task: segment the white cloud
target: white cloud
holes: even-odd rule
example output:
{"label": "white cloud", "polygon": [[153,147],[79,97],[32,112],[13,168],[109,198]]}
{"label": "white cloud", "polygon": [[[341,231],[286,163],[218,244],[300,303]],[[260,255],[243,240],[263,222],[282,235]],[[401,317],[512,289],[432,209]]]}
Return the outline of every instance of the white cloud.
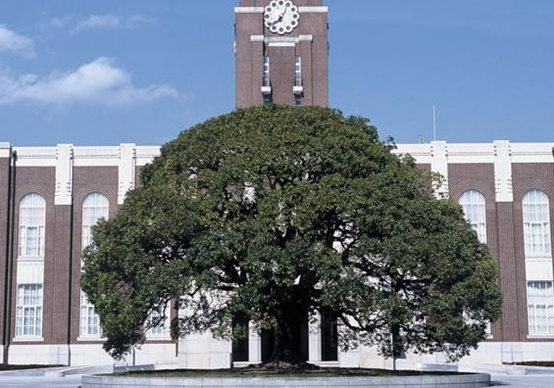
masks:
{"label": "white cloud", "polygon": [[110,58],[101,57],[90,63],[84,65],[73,71],[63,73],[57,72],[44,76],[29,74],[16,77],[12,76],[5,71],[0,71],[0,104],[11,104],[21,102],[30,102],[59,105],[66,104],[91,104],[113,106],[117,106],[148,102],[163,98],[179,98],[179,93],[169,85],[152,85],[144,87],[138,87],[133,84],[131,74],[123,69],[116,66]]}
{"label": "white cloud", "polygon": [[73,22],[71,21],[75,18],[74,17],[73,15],[67,15],[63,16],[60,16],[52,18],[49,20],[45,22],[40,23],[39,26],[40,30],[45,31],[51,30],[54,29],[61,29],[65,28]]}
{"label": "white cloud", "polygon": [[153,24],[157,22],[157,19],[138,15],[123,17],[111,14],[105,14],[101,15],[92,15],[85,19],[79,20],[71,31],[73,33],[77,33],[86,30],[96,30],[100,29],[109,30],[137,29],[142,25],[149,24]]}
{"label": "white cloud", "polygon": [[32,39],[25,36],[19,34],[9,29],[5,26],[0,24],[0,52],[9,52],[16,53],[22,55],[26,57],[35,57],[34,47],[34,43]]}

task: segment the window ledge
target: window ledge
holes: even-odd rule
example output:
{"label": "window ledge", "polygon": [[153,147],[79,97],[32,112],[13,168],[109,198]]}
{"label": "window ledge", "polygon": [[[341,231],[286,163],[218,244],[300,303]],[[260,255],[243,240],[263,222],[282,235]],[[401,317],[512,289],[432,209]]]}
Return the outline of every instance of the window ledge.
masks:
{"label": "window ledge", "polygon": [[34,257],[36,256],[21,256],[17,258],[18,263],[19,262],[32,262],[34,263],[39,262],[44,262],[44,257],[40,256]]}
{"label": "window ledge", "polygon": [[44,338],[40,337],[15,337],[13,340],[13,342],[44,342]]}
{"label": "window ledge", "polygon": [[525,256],[526,260],[533,260],[537,259],[546,260],[552,260],[552,254],[550,253],[526,253]]}
{"label": "window ledge", "polygon": [[526,337],[529,339],[554,339],[554,333],[550,334],[530,334]]}
{"label": "window ledge", "polygon": [[79,336],[77,339],[77,341],[82,342],[104,342],[105,340],[105,338],[99,337],[92,337],[94,336],[89,337],[83,336]]}
{"label": "window ledge", "polygon": [[148,340],[155,341],[170,341],[172,340],[171,336],[165,335],[147,335],[146,338],[147,342]]}

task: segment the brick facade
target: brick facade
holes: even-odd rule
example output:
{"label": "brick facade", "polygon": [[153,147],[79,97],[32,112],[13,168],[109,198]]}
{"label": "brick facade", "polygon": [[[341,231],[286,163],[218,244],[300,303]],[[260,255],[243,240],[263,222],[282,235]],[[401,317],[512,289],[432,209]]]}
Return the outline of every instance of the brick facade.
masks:
{"label": "brick facade", "polygon": [[[82,365],[113,362],[101,349],[101,340],[94,341],[79,339],[82,212],[84,198],[91,193],[101,193],[108,199],[110,217],[115,216],[128,190],[140,185],[140,169],[159,154],[159,147],[138,147],[130,143],[112,147],[75,147],[66,144],[55,147],[15,147],[15,167],[10,169],[12,146],[0,142],[0,294],[0,346],[4,348],[4,362],[17,363]],[[500,141],[487,144],[447,144],[443,142],[400,145],[393,153],[412,156],[422,169],[443,173],[445,183],[438,192],[458,200],[466,190],[478,190],[485,198],[486,232],[487,244],[499,267],[499,284],[503,293],[503,311],[500,320],[492,325],[491,338],[469,359],[478,362],[554,361],[554,335],[534,336],[529,334],[527,282],[532,280],[529,269],[538,273],[536,263],[531,263],[525,253],[522,200],[530,189],[541,189],[550,199],[550,234],[554,236],[554,143],[516,144]],[[295,104],[294,81],[296,56],[302,60],[302,105],[328,106],[328,68],[327,9],[321,0],[293,0],[300,10],[300,24],[291,34],[284,36],[272,34],[264,25],[263,10],[272,0],[241,0],[236,10],[236,104],[239,108],[262,104],[264,100],[262,85],[264,56],[270,57],[271,95],[274,103]],[[17,279],[25,270],[18,261],[19,202],[28,193],[39,193],[46,201],[45,250],[43,264],[43,309],[42,338],[24,341],[15,337]],[[166,338],[149,341],[142,352],[135,354],[137,363],[176,362],[185,367],[218,368],[230,366],[231,343],[213,340],[209,335],[193,335],[174,343]],[[348,367],[383,367],[387,365],[374,349],[363,348],[355,352],[340,353],[337,365]],[[320,327],[311,322],[309,337],[309,357],[312,362],[322,361]],[[261,361],[261,338],[252,330],[249,340],[249,361]],[[426,358],[409,357],[416,361],[444,362],[442,355],[433,355]],[[554,268],[546,268],[541,280],[553,281]],[[553,250],[547,259],[552,267]],[[11,182],[15,188],[12,199],[10,193]],[[41,263],[32,263],[40,269]]]}

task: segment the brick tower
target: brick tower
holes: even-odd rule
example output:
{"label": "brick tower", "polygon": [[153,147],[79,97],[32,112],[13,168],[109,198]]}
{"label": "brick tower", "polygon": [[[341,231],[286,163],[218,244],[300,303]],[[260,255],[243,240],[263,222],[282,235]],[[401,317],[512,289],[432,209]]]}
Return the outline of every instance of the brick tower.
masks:
{"label": "brick tower", "polygon": [[322,5],[322,0],[240,0],[240,5],[235,8],[236,20],[236,106],[242,108],[268,103],[304,106],[316,105],[324,107],[328,106],[328,7]]}

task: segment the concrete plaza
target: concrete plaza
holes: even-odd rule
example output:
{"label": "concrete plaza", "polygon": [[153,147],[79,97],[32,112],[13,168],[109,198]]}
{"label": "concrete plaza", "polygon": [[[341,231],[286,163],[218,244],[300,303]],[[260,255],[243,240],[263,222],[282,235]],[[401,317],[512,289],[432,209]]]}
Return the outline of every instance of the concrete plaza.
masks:
{"label": "concrete plaza", "polygon": [[[8,376],[0,374],[0,387],[5,388],[59,388],[76,388],[80,387],[81,381],[81,376],[57,377],[44,377],[22,376]],[[493,375],[493,385],[514,388],[554,388],[554,373],[553,375],[537,376],[505,376]]]}

